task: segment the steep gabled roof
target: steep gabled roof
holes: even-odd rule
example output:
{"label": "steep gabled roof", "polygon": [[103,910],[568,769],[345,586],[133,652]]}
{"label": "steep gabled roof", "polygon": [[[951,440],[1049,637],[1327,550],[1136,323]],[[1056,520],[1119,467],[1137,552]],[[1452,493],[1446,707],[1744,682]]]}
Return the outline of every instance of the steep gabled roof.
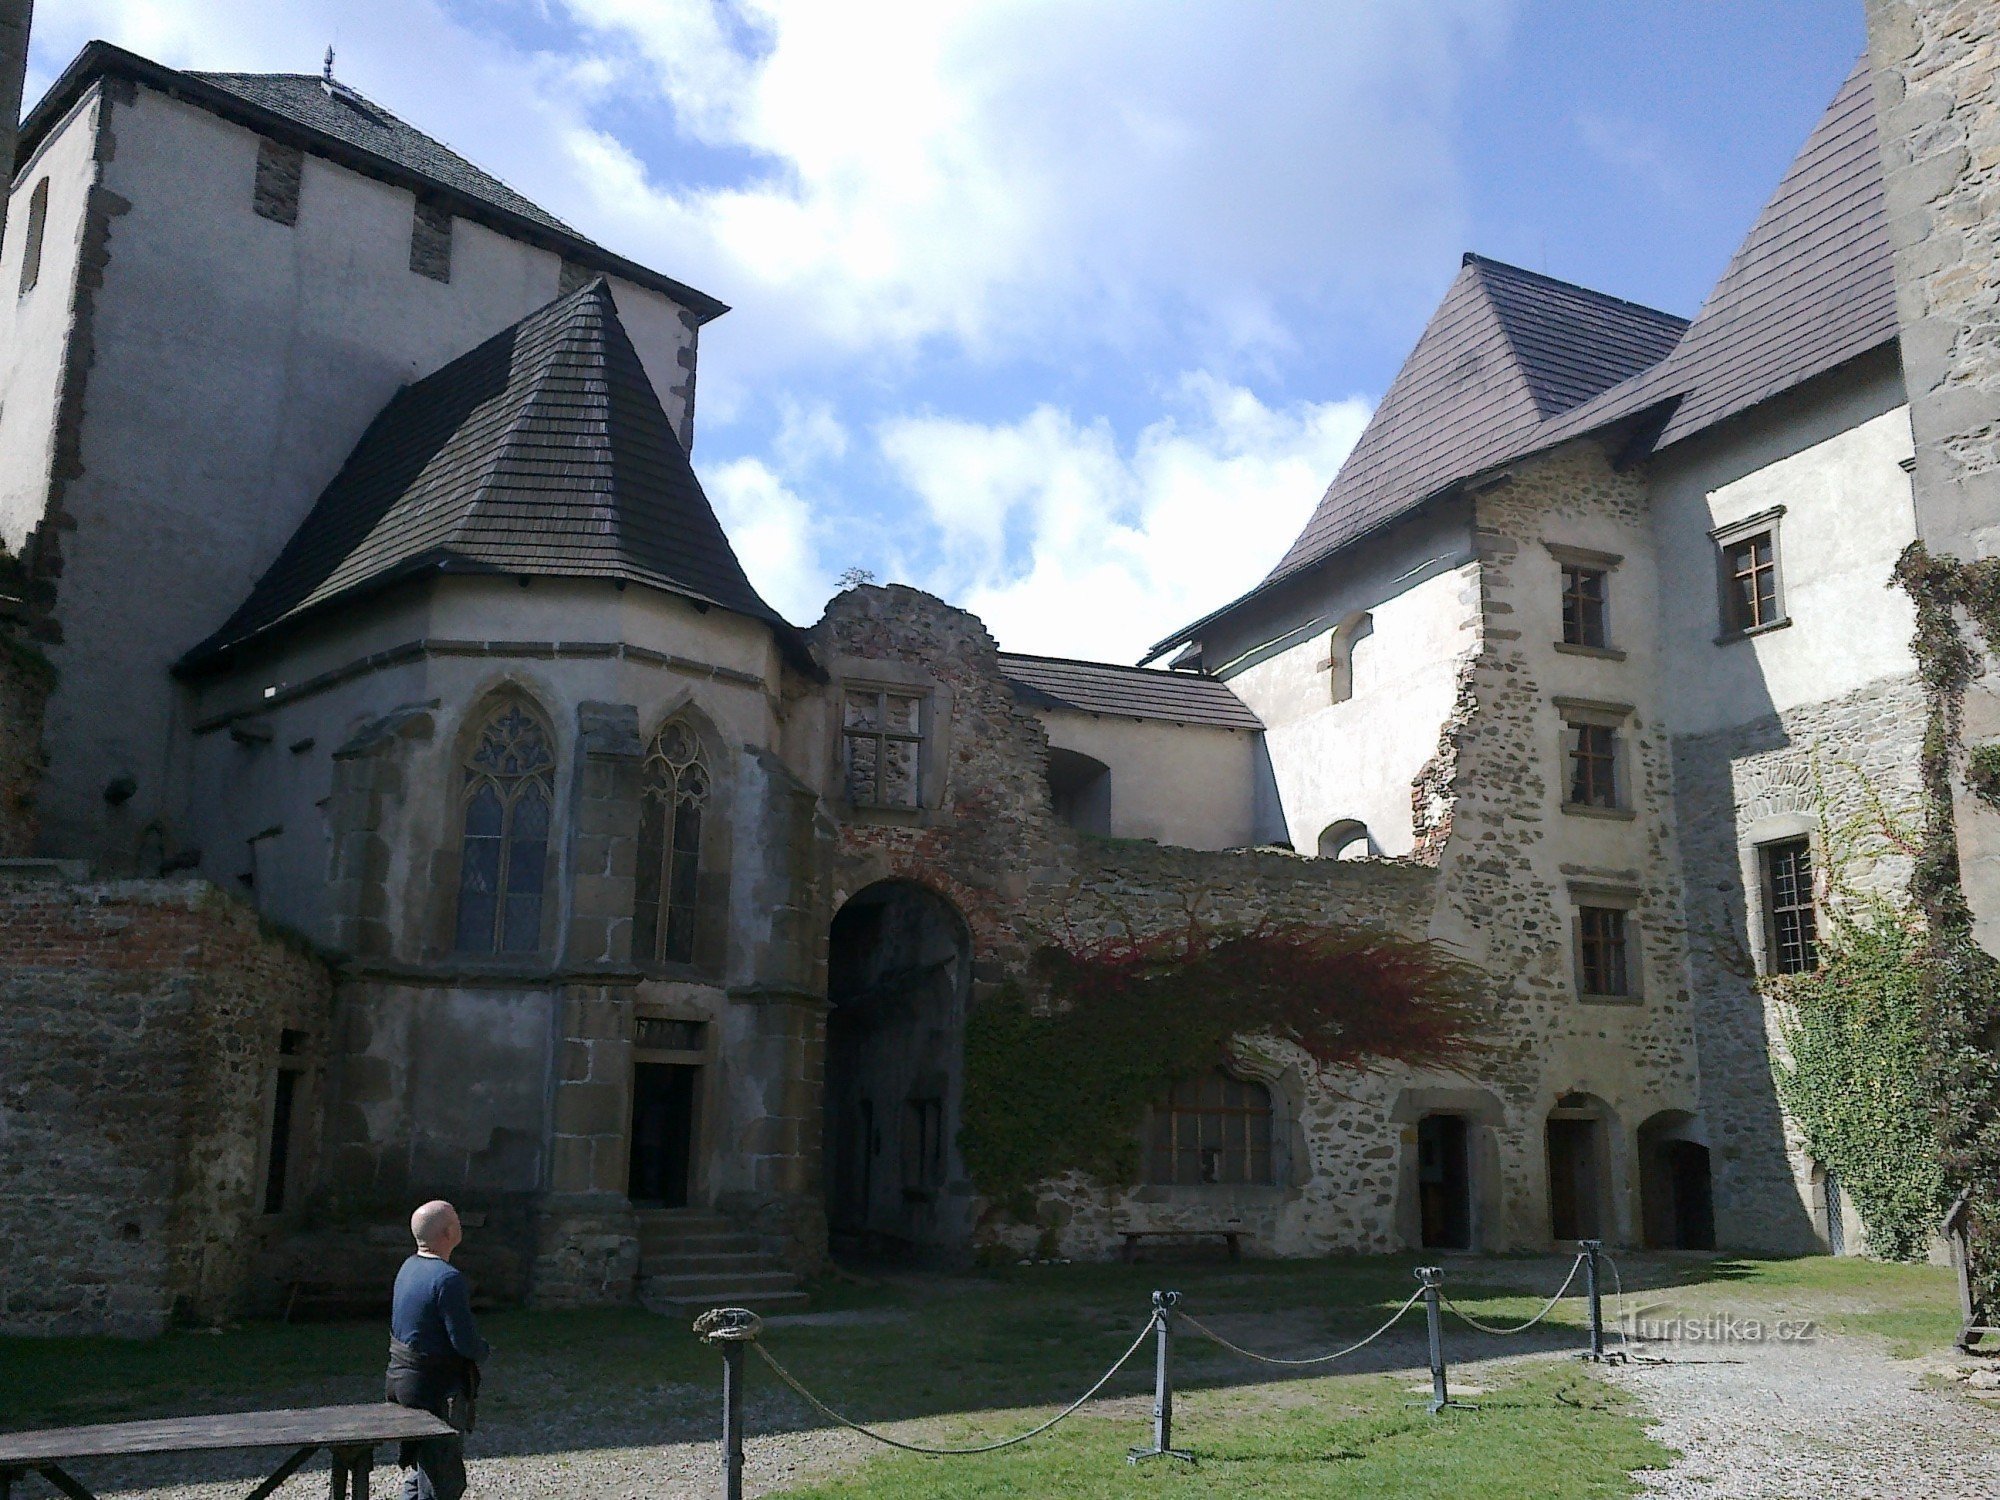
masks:
{"label": "steep gabled roof", "polygon": [[1684,319],[1469,253],[1452,285],[1304,530],[1266,580],[1273,583],[1319,560],[1356,537],[1407,511],[1446,485],[1502,460],[1546,419],[1576,406],[1665,357],[1687,325]]}
{"label": "steep gabled roof", "polygon": [[1003,652],[999,654],[1002,671],[1024,701],[1039,707],[1201,726],[1255,730],[1264,728],[1260,719],[1224,682],[1190,673]]}
{"label": "steep gabled roof", "polygon": [[598,245],[440,143],[342,84],[328,91],[320,77],[188,72],[174,69],[98,39],[86,44],[21,124],[15,160],[7,166],[10,181],[33,157],[49,134],[98,80],[115,77],[142,85],[266,136],[437,202],[448,211],[601,272],[668,295],[703,323],[728,311],[726,303]]}
{"label": "steep gabled roof", "polygon": [[796,633],[752,588],[712,510],[615,310],[609,286],[601,279],[541,309],[397,394],[377,417],[280,555],[228,622],[182,661],[184,672],[212,667],[249,643],[365,591],[438,571],[619,579],[656,587],[768,622],[796,653]]}
{"label": "steep gabled roof", "polygon": [[498,207],[567,234],[577,234],[569,226],[433,138],[343,84],[329,89],[321,75],[193,72],[187,74],[310,129],[335,138]]}
{"label": "steep gabled roof", "polygon": [[1669,359],[1551,426],[1535,443],[1538,448],[1592,431],[1629,414],[1671,400],[1676,405],[1652,447],[1655,453],[1892,340],[1897,336],[1893,275],[1869,68],[1864,56],[1838,91]]}

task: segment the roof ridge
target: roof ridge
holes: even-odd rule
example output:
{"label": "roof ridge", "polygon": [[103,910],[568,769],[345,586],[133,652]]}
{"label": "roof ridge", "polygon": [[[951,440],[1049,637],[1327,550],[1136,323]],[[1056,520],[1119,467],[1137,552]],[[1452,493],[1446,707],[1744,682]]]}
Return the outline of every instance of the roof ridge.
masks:
{"label": "roof ridge", "polygon": [[1631,309],[1667,320],[1688,324],[1692,319],[1631,299],[1625,298],[1585,285],[1468,250],[1461,257],[1461,267],[1477,266],[1528,278],[1546,285],[1581,294],[1598,301]]}
{"label": "roof ridge", "polygon": [[1200,680],[1221,681],[1205,675],[1140,665],[1015,651],[1002,650],[997,653],[1003,662],[1010,659],[1077,666],[1140,674],[1150,677],[1170,676],[1178,680]]}

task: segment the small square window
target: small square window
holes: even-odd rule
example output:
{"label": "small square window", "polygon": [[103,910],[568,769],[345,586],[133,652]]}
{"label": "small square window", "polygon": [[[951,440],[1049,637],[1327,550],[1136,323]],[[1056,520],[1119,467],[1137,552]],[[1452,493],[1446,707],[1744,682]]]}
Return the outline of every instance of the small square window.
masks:
{"label": "small square window", "polygon": [[1818,968],[1817,924],[1810,840],[1801,838],[1763,846],[1762,853],[1771,970],[1780,974],[1808,972]]}
{"label": "small square window", "polygon": [[1608,648],[1607,606],[1608,574],[1604,569],[1565,563],[1562,568],[1562,616],[1563,640],[1565,644],[1601,649]]}
{"label": "small square window", "polygon": [[844,696],[842,733],[844,778],[849,802],[856,807],[915,809],[921,805],[924,700],[921,694],[851,687]]}
{"label": "small square window", "polygon": [[1632,993],[1628,941],[1628,913],[1622,908],[1580,905],[1577,909],[1578,939],[1578,978],[1580,991],[1585,995],[1627,998]]}
{"label": "small square window", "polygon": [[1617,768],[1617,731],[1610,725],[1586,722],[1571,722],[1565,730],[1567,769],[1565,802],[1571,806],[1613,809],[1620,807]]}

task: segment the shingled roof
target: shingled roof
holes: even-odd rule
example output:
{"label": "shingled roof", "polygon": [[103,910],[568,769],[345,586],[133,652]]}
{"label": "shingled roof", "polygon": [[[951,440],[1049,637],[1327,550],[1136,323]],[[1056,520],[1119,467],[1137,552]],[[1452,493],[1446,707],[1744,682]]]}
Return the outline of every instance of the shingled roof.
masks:
{"label": "shingled roof", "polygon": [[1224,682],[1189,673],[1005,652],[999,654],[1002,671],[1023,700],[1039,707],[1193,725],[1255,730],[1263,729],[1261,721]]}
{"label": "shingled roof", "polygon": [[174,69],[97,39],[82,49],[22,123],[10,177],[19,171],[92,85],[107,76],[128,80],[365,175],[406,189],[496,231],[555,252],[586,267],[666,294],[703,322],[729,310],[716,298],[602,247],[439,142],[347,86],[307,74],[196,73]]}
{"label": "shingled roof", "polygon": [[1275,582],[1310,565],[1346,543],[1407,511],[1446,485],[1502,460],[1543,423],[1665,358],[1687,325],[1682,318],[1468,253],[1454,282],[1304,530],[1266,581]]}
{"label": "shingled roof", "polygon": [[1672,400],[1675,408],[1651,447],[1656,452],[1897,338],[1893,275],[1869,70],[1864,57],[1839,89],[1672,355],[1665,362],[1551,425],[1536,440],[1537,449],[1591,431],[1632,413]]}
{"label": "shingled roof", "polygon": [[213,667],[249,643],[369,590],[439,571],[606,578],[649,585],[768,622],[796,653],[796,632],[755,592],[723,532],[617,315],[608,285],[601,278],[541,309],[397,394],[377,417],[285,548],[230,620],[182,661],[184,672]]}

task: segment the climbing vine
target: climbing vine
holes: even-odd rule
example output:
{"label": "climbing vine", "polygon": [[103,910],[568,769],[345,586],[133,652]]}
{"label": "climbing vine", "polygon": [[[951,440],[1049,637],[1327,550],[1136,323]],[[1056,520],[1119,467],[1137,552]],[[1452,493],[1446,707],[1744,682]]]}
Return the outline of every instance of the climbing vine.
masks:
{"label": "climbing vine", "polygon": [[1035,954],[1029,986],[1010,985],[975,1009],[968,1022],[962,1153],[980,1191],[1022,1220],[1030,1217],[1033,1185],[1073,1169],[1115,1185],[1137,1181],[1145,1113],[1174,1083],[1227,1060],[1238,1038],[1264,1036],[1292,1042],[1323,1069],[1367,1071],[1394,1060],[1417,1065],[1447,1063],[1480,1049],[1481,973],[1429,943],[1307,924],[1211,925],[1191,915],[1184,927],[1152,935],[1050,943]]}
{"label": "climbing vine", "polygon": [[1911,894],[1926,926],[1922,981],[1925,1083],[1934,1101],[1941,1170],[1946,1184],[1969,1191],[1970,1277],[1977,1318],[1989,1324],[2000,1311],[2000,965],[1975,943],[1960,872],[1953,808],[1953,770],[1958,761],[1972,791],[1985,796],[1983,766],[1992,769],[1992,755],[1977,750],[1961,761],[1963,696],[1982,666],[1979,650],[1960,623],[1962,614],[1975,628],[1988,656],[2000,651],[2000,558],[1965,563],[1933,555],[1918,541],[1900,558],[1893,578],[1913,599],[1918,617],[1914,648],[1929,704],[1920,767],[1924,796],[1922,843],[1912,876]]}

